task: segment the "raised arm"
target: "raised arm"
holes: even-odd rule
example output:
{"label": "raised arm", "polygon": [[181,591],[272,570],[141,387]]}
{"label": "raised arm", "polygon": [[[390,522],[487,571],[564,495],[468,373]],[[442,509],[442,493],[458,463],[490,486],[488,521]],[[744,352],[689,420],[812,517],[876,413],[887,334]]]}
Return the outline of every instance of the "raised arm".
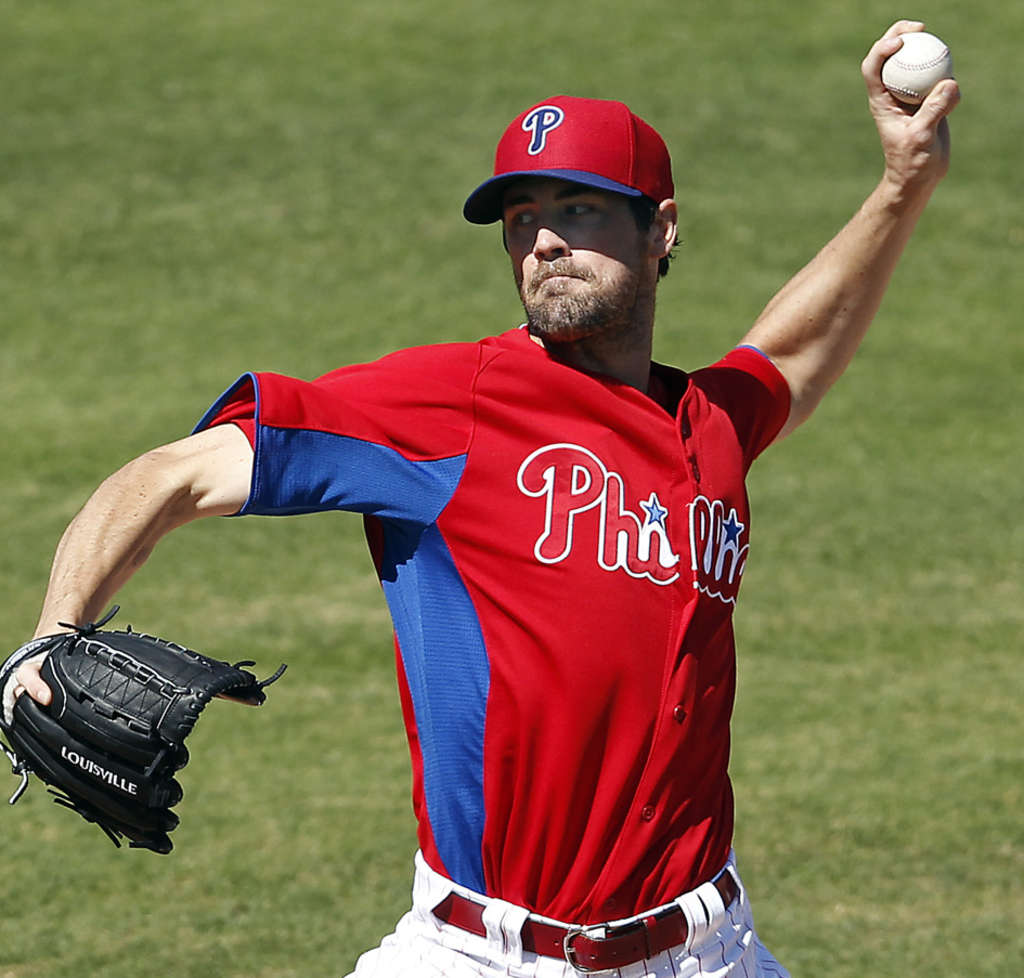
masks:
{"label": "raised arm", "polygon": [[[159,540],[172,529],[201,517],[237,513],[248,497],[254,455],[247,438],[234,424],[218,426],[148,452],[123,467],[103,482],[64,532],[56,552],[36,636],[63,631],[58,622],[83,624],[97,619],[112,597],[145,561]],[[33,697],[48,702],[49,692],[38,678],[38,668],[24,667],[18,671],[18,680]]]}
{"label": "raised arm", "polygon": [[952,80],[941,81],[918,109],[905,106],[888,93],[881,81],[882,63],[902,45],[897,35],[924,29],[922,22],[899,20],[870,49],[861,67],[884,155],[885,169],[881,181],[847,225],[771,300],[744,340],[769,355],[789,382],[792,398],[791,412],[780,438],[805,421],[851,360],[876,313],[896,265],[934,189],[948,170],[950,142],[946,118],[960,100],[959,86]]}

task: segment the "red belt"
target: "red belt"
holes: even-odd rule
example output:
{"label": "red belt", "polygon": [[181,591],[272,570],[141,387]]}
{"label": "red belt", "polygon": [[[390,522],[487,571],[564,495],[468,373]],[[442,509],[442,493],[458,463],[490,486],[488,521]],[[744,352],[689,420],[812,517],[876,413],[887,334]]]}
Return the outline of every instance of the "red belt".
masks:
{"label": "red belt", "polygon": [[[588,973],[619,968],[650,958],[670,948],[684,944],[689,934],[689,925],[681,908],[675,904],[622,924],[604,924],[570,927],[542,922],[531,916],[526,919],[520,931],[524,950],[548,957],[563,958],[580,973]],[[484,905],[452,892],[432,910],[434,916],[444,922],[479,936],[486,936],[487,930],[483,920]],[[726,870],[713,883],[726,907],[732,904],[739,891],[735,878]]]}

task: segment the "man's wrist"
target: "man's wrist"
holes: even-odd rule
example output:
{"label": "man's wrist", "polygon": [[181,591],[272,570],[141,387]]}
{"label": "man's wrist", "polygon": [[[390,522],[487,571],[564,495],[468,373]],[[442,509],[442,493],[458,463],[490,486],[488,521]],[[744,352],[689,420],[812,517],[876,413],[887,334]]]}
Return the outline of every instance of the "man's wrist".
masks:
{"label": "man's wrist", "polygon": [[938,178],[926,180],[907,180],[896,172],[887,168],[872,197],[879,207],[899,217],[916,217],[923,211],[939,182]]}

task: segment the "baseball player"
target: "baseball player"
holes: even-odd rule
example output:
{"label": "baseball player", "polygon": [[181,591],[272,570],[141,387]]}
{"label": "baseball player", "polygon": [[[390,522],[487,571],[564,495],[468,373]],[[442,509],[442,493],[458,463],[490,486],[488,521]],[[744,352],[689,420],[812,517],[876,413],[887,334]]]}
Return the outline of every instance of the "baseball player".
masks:
{"label": "baseball player", "polygon": [[[510,124],[498,144],[493,175],[468,196],[463,213],[474,224],[500,223],[528,322],[484,340],[403,350],[374,363],[339,368],[312,382],[269,373],[244,375],[215,403],[191,436],[146,454],[108,478],[68,528],[57,551],[38,634],[68,622],[93,620],[166,532],[199,516],[236,514],[287,514],[336,509],[360,512],[394,625],[400,692],[411,752],[418,836],[412,908],[380,946],[359,958],[357,978],[447,976],[786,976],[759,940],[732,851],[733,799],[727,771],[735,673],[732,617],[752,537],[744,478],[756,456],[805,420],[854,354],[921,211],[949,165],[947,116],[960,98],[955,81],[941,82],[914,115],[890,97],[879,80],[883,61],[919,23],[899,21],[871,49],[861,66],[885,156],[884,176],[853,219],[771,302],[739,345],[710,367],[688,373],[651,362],[655,291],[676,238],[677,211],[669,154],[659,134],[620,102],[558,96],[533,105]],[[18,684],[42,703],[49,693],[32,667],[20,669]]]}

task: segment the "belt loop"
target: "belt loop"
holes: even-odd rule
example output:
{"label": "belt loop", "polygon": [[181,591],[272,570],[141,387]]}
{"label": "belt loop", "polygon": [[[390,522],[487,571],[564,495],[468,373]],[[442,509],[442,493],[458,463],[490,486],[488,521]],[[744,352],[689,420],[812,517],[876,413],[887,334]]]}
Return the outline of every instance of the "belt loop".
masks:
{"label": "belt loop", "polygon": [[732,879],[736,887],[738,897],[742,900],[744,892],[743,884],[736,865],[735,854],[734,850],[730,850],[730,854],[725,866],[715,879],[716,882],[721,876],[728,874]]}
{"label": "belt loop", "polygon": [[686,944],[687,950],[704,942],[709,933],[716,928],[724,916],[725,907],[720,893],[714,883],[708,882],[680,896],[674,901],[683,913],[687,923],[687,935]]}
{"label": "belt loop", "polygon": [[735,863],[734,858],[730,855],[730,859],[724,868],[721,875],[728,874],[732,879],[736,889],[737,898],[744,901],[744,887]]}
{"label": "belt loop", "polygon": [[707,930],[708,922],[705,909],[695,891],[690,891],[678,897],[674,901],[681,911],[686,921],[687,927],[687,933],[685,945],[687,951],[702,941],[703,937]]}
{"label": "belt loop", "polygon": [[524,908],[500,900],[492,899],[484,907],[481,918],[486,930],[487,941],[495,959],[503,959],[512,966],[521,966],[523,958],[522,928],[530,912]]}
{"label": "belt loop", "polygon": [[425,913],[428,918],[432,910],[446,899],[454,891],[454,884],[447,878],[433,871],[426,863],[421,854],[417,852],[415,858],[415,870],[413,884],[413,906],[421,913]]}

